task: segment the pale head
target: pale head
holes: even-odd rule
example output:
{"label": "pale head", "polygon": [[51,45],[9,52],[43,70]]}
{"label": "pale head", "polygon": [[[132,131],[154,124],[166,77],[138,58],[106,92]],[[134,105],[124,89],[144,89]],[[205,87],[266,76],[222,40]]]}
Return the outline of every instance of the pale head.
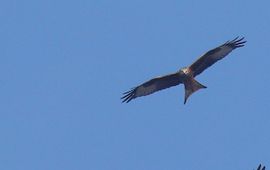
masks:
{"label": "pale head", "polygon": [[192,72],[189,67],[185,67],[183,68],[182,68],[178,71],[182,74],[184,74],[189,76],[192,75]]}

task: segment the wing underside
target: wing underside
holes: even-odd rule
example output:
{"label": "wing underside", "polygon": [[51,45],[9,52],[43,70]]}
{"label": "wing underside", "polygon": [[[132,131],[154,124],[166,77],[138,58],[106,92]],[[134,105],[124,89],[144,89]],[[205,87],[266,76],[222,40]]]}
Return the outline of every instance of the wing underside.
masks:
{"label": "wing underside", "polygon": [[199,74],[203,72],[206,69],[211,66],[219,60],[220,60],[226,56],[233,50],[240,47],[243,47],[246,41],[242,41],[244,40],[244,37],[239,39],[237,36],[236,38],[230,41],[228,41],[220,46],[215,48],[211,50],[206,53],[192,64],[189,68],[192,70],[193,74],[194,77]]}
{"label": "wing underside", "polygon": [[181,75],[180,77],[177,71],[177,73],[171,74],[164,76],[155,78],[148,81],[138,86],[131,89],[131,90],[124,93],[123,92],[123,97],[120,99],[124,100],[121,102],[125,102],[127,103],[134,99],[138,97],[149,95],[160,90],[162,90],[170,87],[175,86],[183,82],[182,81]]}

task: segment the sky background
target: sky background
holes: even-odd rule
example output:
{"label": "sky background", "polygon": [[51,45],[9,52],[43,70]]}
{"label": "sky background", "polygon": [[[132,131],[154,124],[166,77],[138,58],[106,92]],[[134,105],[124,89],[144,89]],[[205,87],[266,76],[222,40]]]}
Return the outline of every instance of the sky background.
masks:
{"label": "sky background", "polygon": [[[260,162],[270,169],[270,92],[269,88],[270,80],[269,72],[270,56],[270,13],[268,0],[250,1],[226,0],[222,1],[168,0],[138,0],[134,1],[120,0],[24,0],[5,0],[0,2],[1,35],[0,46],[0,169],[7,170],[158,170],[253,170]],[[205,52],[237,36],[244,36],[248,42],[244,48],[237,49],[224,59],[198,76],[197,80],[208,87],[191,96],[186,105],[183,104],[184,92],[182,85],[142,98],[137,99],[127,104],[122,104],[120,98],[123,92],[153,77],[168,74],[188,65]]]}

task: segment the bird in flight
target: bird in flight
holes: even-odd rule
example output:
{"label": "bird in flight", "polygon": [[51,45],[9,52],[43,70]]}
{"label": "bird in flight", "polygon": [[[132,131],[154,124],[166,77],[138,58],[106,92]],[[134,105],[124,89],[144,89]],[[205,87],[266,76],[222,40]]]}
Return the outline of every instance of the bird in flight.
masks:
{"label": "bird in flight", "polygon": [[209,67],[218,61],[222,59],[235,49],[241,47],[243,47],[246,42],[242,36],[242,38],[236,37],[234,40],[228,41],[221,45],[207,52],[196,60],[194,63],[187,67],[182,68],[175,73],[170,74],[154,78],[124,93],[123,92],[122,101],[127,103],[134,99],[138,97],[149,95],[155,92],[174,86],[181,84],[184,84],[185,91],[184,104],[186,103],[188,98],[195,92],[206,87],[195,80],[195,77],[201,73]]}

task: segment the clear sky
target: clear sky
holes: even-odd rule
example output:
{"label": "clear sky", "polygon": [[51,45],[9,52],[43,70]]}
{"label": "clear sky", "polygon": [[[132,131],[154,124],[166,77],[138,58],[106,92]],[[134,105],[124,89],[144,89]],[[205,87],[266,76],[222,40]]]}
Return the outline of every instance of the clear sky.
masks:
{"label": "clear sky", "polygon": [[[170,170],[253,170],[260,162],[270,168],[270,78],[269,74],[270,54],[270,16],[268,0],[254,1],[243,1],[228,0],[224,1],[164,0],[137,0],[133,1],[121,0],[5,0],[0,3],[1,28],[0,49],[0,169],[7,170]],[[147,97],[139,98],[127,104],[121,104],[120,97],[123,92],[153,77],[175,72],[180,68],[190,64],[198,57],[207,51],[239,35],[245,37],[248,42],[244,48],[238,49],[196,78],[208,88],[191,95],[186,105],[183,104],[184,92],[182,85],[159,92]]]}

